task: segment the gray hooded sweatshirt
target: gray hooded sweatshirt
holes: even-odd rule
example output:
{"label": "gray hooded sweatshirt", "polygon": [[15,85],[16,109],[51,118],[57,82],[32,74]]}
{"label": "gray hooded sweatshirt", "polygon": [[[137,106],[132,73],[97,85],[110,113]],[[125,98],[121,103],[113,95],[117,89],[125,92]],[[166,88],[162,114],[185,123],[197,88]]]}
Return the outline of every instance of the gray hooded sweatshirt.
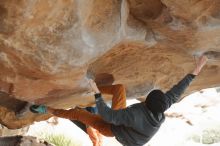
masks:
{"label": "gray hooded sweatshirt", "polygon": [[[148,142],[159,129],[162,123],[164,122],[165,118],[164,113],[160,113],[154,114],[149,110],[145,104],[146,103],[140,103],[132,105],[124,109],[118,110],[113,110],[106,105],[100,93],[96,98],[96,103],[98,110],[98,112],[105,121],[112,124],[111,129],[117,140],[124,146],[141,146]],[[167,105],[166,107],[168,108],[179,99],[181,94],[183,93],[195,76],[191,74],[188,74],[176,85],[167,92],[165,94],[165,98],[167,98]]]}

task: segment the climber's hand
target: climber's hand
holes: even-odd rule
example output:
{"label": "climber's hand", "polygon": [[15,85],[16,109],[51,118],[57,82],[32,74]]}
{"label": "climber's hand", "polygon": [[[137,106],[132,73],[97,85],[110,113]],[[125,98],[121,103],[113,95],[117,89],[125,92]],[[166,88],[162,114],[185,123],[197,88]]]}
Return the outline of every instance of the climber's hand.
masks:
{"label": "climber's hand", "polygon": [[90,79],[88,80],[90,87],[91,85],[91,87],[93,91],[93,92],[97,93],[101,93],[100,92],[95,82],[93,81],[95,80]]}
{"label": "climber's hand", "polygon": [[199,58],[198,62],[196,62],[196,66],[193,72],[191,73],[194,75],[198,75],[199,74],[201,70],[207,62],[208,60],[207,56],[203,55],[200,57]]}

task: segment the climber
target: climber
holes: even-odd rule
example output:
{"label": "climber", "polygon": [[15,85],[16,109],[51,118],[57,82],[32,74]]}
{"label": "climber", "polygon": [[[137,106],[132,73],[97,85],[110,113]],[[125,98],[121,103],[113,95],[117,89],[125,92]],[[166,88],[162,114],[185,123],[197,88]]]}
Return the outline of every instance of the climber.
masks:
{"label": "climber", "polygon": [[[93,144],[93,146],[102,146],[103,142],[101,133],[99,131],[88,125],[86,125],[81,122],[77,120],[71,120],[72,122],[82,130],[89,135],[89,137]],[[94,114],[98,114],[98,112],[97,107],[85,107],[87,108],[82,108],[85,110],[89,112]]]}
{"label": "climber", "polygon": [[[125,146],[141,146],[148,142],[158,130],[165,119],[164,112],[174,103],[178,101],[183,93],[192,81],[199,73],[208,60],[206,56],[202,55],[199,60],[195,68],[191,74],[188,74],[180,81],[168,91],[164,93],[160,90],[154,90],[149,93],[145,101],[145,102],[135,104],[130,106],[126,108],[126,102],[125,89],[123,85],[114,85],[102,87],[98,88],[96,84],[93,80],[89,80],[89,83],[94,92],[95,100],[99,115],[95,115],[88,112],[79,108],[76,108],[68,110],[60,109],[56,109],[42,105],[32,105],[29,109],[33,112],[42,114],[49,113],[59,117],[78,120],[82,122],[87,125],[89,125],[96,129],[101,133],[106,136],[113,137],[114,135],[120,143]],[[104,101],[101,93],[113,94],[112,103],[112,109],[107,106]]]}

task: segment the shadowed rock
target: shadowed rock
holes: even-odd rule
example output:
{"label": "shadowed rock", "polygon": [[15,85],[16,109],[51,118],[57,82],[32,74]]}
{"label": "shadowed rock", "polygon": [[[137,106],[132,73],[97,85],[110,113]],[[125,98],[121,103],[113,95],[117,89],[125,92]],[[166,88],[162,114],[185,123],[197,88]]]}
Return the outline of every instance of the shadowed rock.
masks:
{"label": "shadowed rock", "polygon": [[19,100],[7,93],[0,91],[0,106],[6,107],[6,108],[15,112],[16,113],[20,112],[28,103],[28,102],[23,101]]}
{"label": "shadowed rock", "polygon": [[52,145],[46,142],[41,140],[41,141],[36,139],[36,138],[29,136],[14,136],[12,137],[0,137],[0,146],[52,146]]}
{"label": "shadowed rock", "polygon": [[209,51],[204,53],[208,58],[208,59],[215,60],[219,60],[220,62],[220,52],[213,51]]}

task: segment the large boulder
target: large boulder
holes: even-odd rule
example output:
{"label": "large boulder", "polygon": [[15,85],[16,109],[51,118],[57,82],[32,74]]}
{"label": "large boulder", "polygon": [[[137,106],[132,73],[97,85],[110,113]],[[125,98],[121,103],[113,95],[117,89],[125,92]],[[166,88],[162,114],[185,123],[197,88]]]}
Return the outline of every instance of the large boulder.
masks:
{"label": "large boulder", "polygon": [[[0,1],[0,90],[20,101],[42,103],[57,108],[70,108],[76,106],[86,106],[94,103],[94,98],[87,92],[91,91],[86,79],[88,72],[99,79],[100,84],[104,80],[108,80],[109,75],[114,77],[114,84],[124,84],[127,89],[128,98],[137,98],[141,95],[145,95],[153,89],[159,88],[165,91],[168,89],[186,74],[190,72],[195,65],[195,59],[201,54],[207,52],[211,59],[200,74],[187,91],[185,95],[199,89],[220,86],[220,78],[219,74],[220,70],[219,54],[220,50],[220,0],[205,0],[201,1],[195,0],[96,0],[54,0],[50,1],[40,0],[19,1],[13,0]],[[9,127],[14,128],[19,128],[36,120],[32,114],[28,122],[21,122],[12,114],[6,118],[7,113],[16,112],[16,109],[8,108],[3,101],[2,104],[0,122]],[[110,97],[106,98],[106,100],[110,100]],[[14,124],[16,120],[18,124]]]}

